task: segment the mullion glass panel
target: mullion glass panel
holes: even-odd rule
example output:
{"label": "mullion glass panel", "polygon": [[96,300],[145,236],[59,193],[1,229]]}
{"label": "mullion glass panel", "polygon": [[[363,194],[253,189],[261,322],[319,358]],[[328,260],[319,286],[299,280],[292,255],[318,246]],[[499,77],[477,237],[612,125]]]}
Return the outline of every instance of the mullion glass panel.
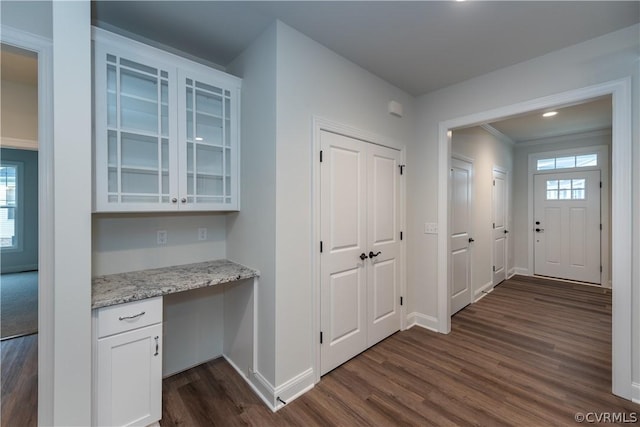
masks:
{"label": "mullion glass panel", "polygon": [[555,159],[556,165],[556,169],[573,168],[575,167],[575,156],[572,156],[568,157],[560,157]]}
{"label": "mullion glass panel", "polygon": [[598,155],[596,154],[588,154],[586,155],[582,155],[576,156],[576,167],[590,167],[597,166],[598,164]]}

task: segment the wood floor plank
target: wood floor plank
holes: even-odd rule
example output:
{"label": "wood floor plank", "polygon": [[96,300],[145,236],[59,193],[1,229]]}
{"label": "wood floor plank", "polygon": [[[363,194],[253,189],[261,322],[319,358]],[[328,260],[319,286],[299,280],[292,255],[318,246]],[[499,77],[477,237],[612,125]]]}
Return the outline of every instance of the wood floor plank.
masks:
{"label": "wood floor plank", "polygon": [[[602,411],[640,413],[640,406],[611,395],[611,290],[538,278],[516,276],[497,287],[494,291],[452,318],[452,332],[445,336],[418,327],[395,334],[326,375],[315,388],[274,414],[268,410],[223,360],[209,362],[219,372],[216,376],[239,412],[240,419],[248,425],[285,426],[359,426],[402,425],[559,426],[574,425],[575,412]],[[198,405],[206,405],[209,411],[223,411],[229,418],[235,415],[222,404],[198,400]],[[170,406],[166,406],[162,426],[180,425],[171,423]],[[192,420],[199,425],[206,425],[206,418]],[[229,382],[225,375],[236,376],[235,382]],[[184,399],[197,398],[183,395]]]}
{"label": "wood floor plank", "polygon": [[0,370],[1,398],[0,426],[5,427],[35,427],[37,423],[37,350],[38,334],[33,334],[26,336],[4,340],[0,344],[0,354],[1,366]]}
{"label": "wood floor plank", "polygon": [[[573,417],[576,412],[612,412],[640,414],[640,406],[611,395],[611,290],[537,278],[515,276],[502,284],[478,302],[464,309],[453,317],[451,334],[442,335],[417,327],[397,333],[327,374],[312,390],[273,413],[224,359],[218,359],[165,379],[163,383],[163,418],[160,426],[257,426],[261,427],[330,426],[576,426]],[[37,422],[37,337],[2,343],[2,426],[35,426]]]}

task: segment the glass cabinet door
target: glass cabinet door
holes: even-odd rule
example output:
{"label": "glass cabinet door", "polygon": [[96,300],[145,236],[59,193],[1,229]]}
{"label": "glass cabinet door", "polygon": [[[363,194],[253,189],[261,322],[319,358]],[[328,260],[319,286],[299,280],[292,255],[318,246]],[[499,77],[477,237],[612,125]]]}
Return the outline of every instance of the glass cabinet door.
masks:
{"label": "glass cabinet door", "polygon": [[183,76],[185,104],[181,114],[185,114],[185,130],[181,134],[182,145],[181,150],[181,165],[186,168],[186,184],[181,187],[187,204],[201,205],[206,204],[232,204],[232,156],[231,137],[231,91],[189,77]]}
{"label": "glass cabinet door", "polygon": [[119,204],[170,204],[170,185],[172,178],[170,164],[170,121],[169,112],[170,96],[168,71],[107,53],[106,57],[107,161],[107,202]]}

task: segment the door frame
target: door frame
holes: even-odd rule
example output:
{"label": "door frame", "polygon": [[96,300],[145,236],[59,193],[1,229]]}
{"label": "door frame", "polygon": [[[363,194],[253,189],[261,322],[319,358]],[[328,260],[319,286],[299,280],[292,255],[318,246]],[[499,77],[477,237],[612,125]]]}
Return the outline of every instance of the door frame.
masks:
{"label": "door frame", "polygon": [[[311,213],[312,217],[311,226],[311,254],[312,263],[311,274],[312,294],[310,310],[312,314],[312,333],[310,339],[310,344],[313,360],[313,372],[314,384],[320,382],[321,350],[319,339],[321,324],[321,297],[320,292],[321,278],[320,274],[321,258],[320,249],[321,203],[320,170],[319,154],[321,147],[321,132],[325,131],[334,133],[366,142],[394,149],[400,151],[401,163],[406,164],[406,147],[392,139],[318,116],[313,116],[312,121],[311,156]],[[406,329],[406,309],[407,305],[406,290],[406,237],[401,241],[400,292],[404,299],[404,303],[400,308],[400,330]],[[406,179],[402,179],[400,183],[400,205],[399,216],[400,228],[406,236],[406,211],[405,207],[406,193]]]}
{"label": "door frame", "polygon": [[[454,152],[451,152],[451,159],[454,159],[468,163],[471,165],[471,175],[468,190],[470,194],[469,197],[470,212],[473,212],[473,208],[475,204],[475,166],[474,159]],[[476,300],[475,294],[476,290],[473,278],[474,267],[473,256],[473,245],[469,244],[469,272],[470,299],[469,304],[473,304]],[[473,221],[470,217],[469,222],[469,237],[473,237],[474,231],[474,226]],[[449,215],[449,219],[451,219],[451,188],[449,188],[448,201]],[[448,263],[452,259],[450,250],[447,254]],[[451,283],[449,283],[449,292],[451,292]],[[448,237],[450,242],[451,237],[450,232]],[[449,174],[448,179],[450,183],[451,178]],[[451,299],[453,295],[449,295],[449,299]],[[450,276],[447,280],[451,280]],[[450,313],[451,318],[452,313]]]}
{"label": "door frame", "polygon": [[38,59],[38,200],[39,206],[38,219],[39,223],[38,238],[38,268],[39,272],[38,289],[38,420],[40,425],[49,425],[53,423],[54,385],[54,238],[53,169],[53,96],[52,92],[53,82],[53,45],[50,39],[8,26],[2,25],[2,43],[37,53]]}
{"label": "door frame", "polygon": [[[534,221],[534,176],[546,172],[568,172],[585,170],[600,170],[602,187],[601,192],[600,220],[602,224],[601,243],[601,261],[602,267],[601,286],[611,288],[611,278],[609,274],[610,268],[609,243],[612,239],[610,225],[610,213],[611,209],[610,194],[611,179],[609,173],[609,147],[604,145],[596,145],[598,146],[578,147],[574,149],[554,150],[529,154],[528,159],[528,223],[527,244],[529,249],[528,260],[528,271],[523,273],[527,275],[534,275],[534,229],[532,225]],[[575,155],[593,153],[598,153],[598,167],[593,167],[566,169],[557,169],[538,172],[536,168],[537,160],[550,157],[560,157],[564,155]]]}
{"label": "door frame", "polygon": [[524,113],[581,102],[611,94],[613,107],[612,128],[612,180],[615,184],[612,188],[612,279],[617,284],[612,300],[612,390],[614,394],[632,400],[634,387],[632,373],[632,346],[637,343],[632,334],[633,321],[632,314],[633,299],[632,290],[632,274],[634,270],[632,260],[633,236],[632,137],[632,93],[631,76],[620,79],[534,99],[440,122],[438,131],[439,159],[438,219],[441,230],[446,231],[438,234],[438,249],[439,259],[437,272],[438,290],[437,302],[438,310],[438,332],[449,333],[451,329],[449,292],[448,285],[448,261],[447,257],[449,228],[447,198],[449,189],[448,176],[451,149],[450,138],[451,131],[457,128],[473,126]]}

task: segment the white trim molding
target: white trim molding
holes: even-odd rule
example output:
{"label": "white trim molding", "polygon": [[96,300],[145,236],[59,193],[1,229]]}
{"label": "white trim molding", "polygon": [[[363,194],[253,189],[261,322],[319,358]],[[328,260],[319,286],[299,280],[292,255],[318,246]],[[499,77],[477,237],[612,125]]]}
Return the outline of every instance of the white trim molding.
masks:
{"label": "white trim molding", "polygon": [[450,135],[453,129],[480,125],[506,117],[547,108],[578,103],[602,96],[611,95],[613,107],[612,128],[612,190],[611,194],[612,250],[612,281],[617,290],[613,294],[612,325],[612,393],[627,399],[632,399],[632,361],[638,359],[638,355],[632,359],[632,345],[638,341],[632,334],[633,269],[632,256],[633,223],[632,150],[632,133],[631,76],[621,79],[602,83],[497,108],[445,121],[439,122],[438,221],[443,232],[438,235],[438,252],[440,256],[437,273],[438,287],[437,305],[438,309],[438,332],[449,333],[451,325],[448,271],[449,267],[448,256],[448,196],[449,192],[448,175],[451,151]]}
{"label": "white trim molding", "polygon": [[[313,368],[308,369],[292,378],[278,387],[274,387],[267,379],[258,372],[252,372],[250,380],[248,382],[254,391],[271,410],[275,412],[285,406],[284,401],[288,404],[314,387],[315,383],[315,378]],[[232,363],[230,364],[245,378],[244,374]]]}
{"label": "white trim molding", "polygon": [[407,317],[407,329],[408,329],[414,326],[418,326],[429,330],[435,332],[439,332],[438,327],[438,319],[432,316],[427,315],[416,312],[411,312]]}
{"label": "white trim molding", "polygon": [[8,26],[3,25],[1,32],[2,43],[7,44],[36,53],[38,58],[38,136],[39,160],[38,164],[39,244],[38,325],[38,425],[54,425],[54,419],[54,261],[54,236],[53,139],[53,49],[52,40]]}
{"label": "white trim molding", "polygon": [[632,401],[635,403],[640,404],[640,383],[633,382],[635,383],[632,383],[633,392],[633,396]]}
{"label": "white trim molding", "polygon": [[531,274],[529,269],[528,268],[520,267],[514,267],[513,272],[514,276],[516,273],[517,275],[530,276]]}
{"label": "white trim molding", "polygon": [[0,144],[3,148],[24,150],[37,151],[38,149],[38,141],[36,140],[24,139],[8,137],[2,137],[0,140]]}
{"label": "white trim molding", "polygon": [[474,303],[478,301],[489,293],[493,292],[494,286],[493,281],[489,281],[474,291],[474,299],[473,301]]}

